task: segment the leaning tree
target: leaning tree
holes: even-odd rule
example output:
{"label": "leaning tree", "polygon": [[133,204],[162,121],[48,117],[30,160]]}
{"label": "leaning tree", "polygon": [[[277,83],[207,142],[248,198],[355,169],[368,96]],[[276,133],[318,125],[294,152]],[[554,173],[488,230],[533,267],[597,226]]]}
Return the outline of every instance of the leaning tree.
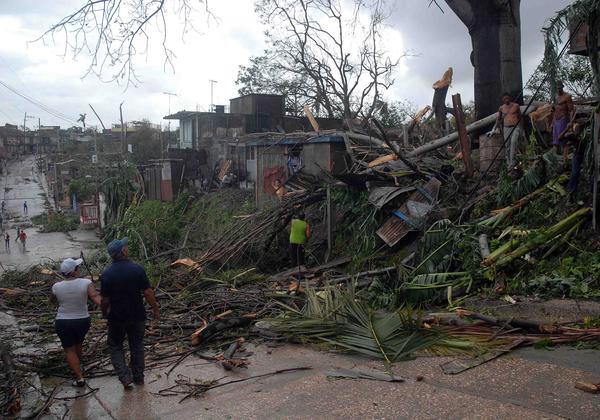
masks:
{"label": "leaning tree", "polygon": [[447,4],[468,29],[472,43],[471,62],[474,68],[474,89],[476,118],[482,118],[493,113],[497,110],[502,92],[507,92],[522,101],[521,93],[522,88],[520,13],[520,0],[445,0]]}

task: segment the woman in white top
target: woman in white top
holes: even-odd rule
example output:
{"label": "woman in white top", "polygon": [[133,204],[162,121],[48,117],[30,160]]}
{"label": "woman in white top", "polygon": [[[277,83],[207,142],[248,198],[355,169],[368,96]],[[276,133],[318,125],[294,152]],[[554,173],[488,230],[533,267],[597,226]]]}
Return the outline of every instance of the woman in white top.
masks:
{"label": "woman in white top", "polygon": [[82,356],[82,347],[85,336],[90,328],[91,322],[87,306],[88,296],[96,305],[100,306],[100,297],[90,279],[79,278],[79,267],[84,260],[68,258],[61,263],[61,273],[67,279],[53,284],[51,299],[59,304],[57,315],[55,321],[55,328],[65,352],[66,359],[75,376],[72,386],[84,387],[85,383],[81,369],[80,360]]}

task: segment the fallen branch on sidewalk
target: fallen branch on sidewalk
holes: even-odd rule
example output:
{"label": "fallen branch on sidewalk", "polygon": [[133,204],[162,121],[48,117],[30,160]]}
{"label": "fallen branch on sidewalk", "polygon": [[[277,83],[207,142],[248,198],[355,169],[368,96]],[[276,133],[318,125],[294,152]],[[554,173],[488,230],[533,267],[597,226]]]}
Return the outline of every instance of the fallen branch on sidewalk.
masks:
{"label": "fallen branch on sidewalk", "polygon": [[281,369],[267,373],[255,375],[245,378],[227,381],[228,382],[219,383],[223,378],[208,380],[204,381],[196,380],[193,381],[188,377],[181,375],[175,380],[176,384],[170,387],[162,389],[154,395],[167,396],[186,395],[178,401],[181,403],[191,397],[197,398],[202,396],[209,390],[229,385],[235,383],[244,382],[249,380],[287,373],[310,370],[313,368],[311,367],[296,367],[291,368]]}

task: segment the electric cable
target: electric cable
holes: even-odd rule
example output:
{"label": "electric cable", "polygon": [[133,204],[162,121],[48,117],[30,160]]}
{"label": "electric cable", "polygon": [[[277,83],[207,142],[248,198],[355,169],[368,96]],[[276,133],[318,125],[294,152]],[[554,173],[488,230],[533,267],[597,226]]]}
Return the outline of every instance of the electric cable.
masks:
{"label": "electric cable", "polygon": [[[504,149],[508,141],[510,140],[513,133],[520,123],[523,117],[527,112],[533,103],[534,100],[547,80],[550,75],[546,74],[526,105],[525,110],[520,114],[516,125],[510,130],[509,135],[505,137],[504,141],[493,158],[488,167],[480,177],[475,185],[468,194],[466,199],[460,209],[460,212],[457,221],[460,222],[466,205],[467,205],[481,183],[493,166],[493,164]],[[581,26],[584,20],[580,20],[577,26],[573,30],[569,39],[565,44],[556,58],[560,59],[565,52]],[[522,88],[520,93],[516,99],[523,98],[524,87]]]}

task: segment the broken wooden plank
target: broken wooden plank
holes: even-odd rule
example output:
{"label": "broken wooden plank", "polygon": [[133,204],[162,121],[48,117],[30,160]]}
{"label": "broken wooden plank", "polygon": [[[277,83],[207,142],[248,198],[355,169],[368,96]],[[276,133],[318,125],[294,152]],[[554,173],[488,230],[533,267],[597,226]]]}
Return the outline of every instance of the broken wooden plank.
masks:
{"label": "broken wooden plank", "polygon": [[461,100],[461,96],[457,92],[452,98],[455,118],[461,149],[462,157],[465,167],[465,173],[470,179],[473,175],[473,164],[471,158],[471,146],[464,119],[464,113]]}
{"label": "broken wooden plank", "polygon": [[575,388],[583,391],[586,392],[595,394],[599,392],[600,388],[599,388],[598,384],[596,384],[588,382],[580,381],[575,384]]}
{"label": "broken wooden plank", "polygon": [[382,156],[381,156],[377,158],[370,162],[367,166],[368,168],[372,168],[386,163],[392,161],[396,160],[399,158],[394,154],[390,154]]}
{"label": "broken wooden plank", "polygon": [[317,134],[321,131],[319,125],[314,116],[308,107],[308,105],[304,105],[304,111],[313,129]]}

